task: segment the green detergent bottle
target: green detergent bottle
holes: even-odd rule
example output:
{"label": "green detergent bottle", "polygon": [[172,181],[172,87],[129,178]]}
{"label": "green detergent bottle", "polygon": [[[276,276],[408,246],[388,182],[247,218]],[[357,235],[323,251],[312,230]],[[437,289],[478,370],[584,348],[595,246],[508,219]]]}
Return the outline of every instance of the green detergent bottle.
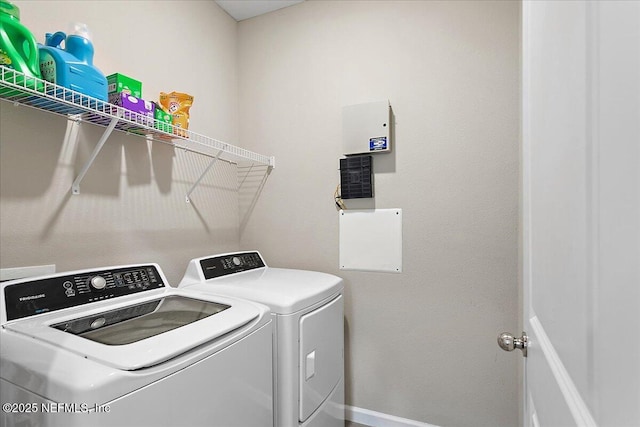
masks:
{"label": "green detergent bottle", "polygon": [[[20,21],[20,12],[18,7],[7,1],[0,0],[0,65],[4,67],[18,71],[26,75],[26,83],[21,76],[14,82],[32,89],[36,88],[41,89],[43,84],[39,83],[36,85],[34,78],[40,78],[38,49],[35,37]],[[14,81],[14,74],[5,68],[3,75],[4,75],[4,80],[13,83]],[[8,89],[2,86],[0,93],[6,95]]]}

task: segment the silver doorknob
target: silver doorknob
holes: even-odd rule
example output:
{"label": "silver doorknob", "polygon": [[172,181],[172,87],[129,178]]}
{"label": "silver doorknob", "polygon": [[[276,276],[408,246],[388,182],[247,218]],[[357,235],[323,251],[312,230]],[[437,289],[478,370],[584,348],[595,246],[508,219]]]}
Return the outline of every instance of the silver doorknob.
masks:
{"label": "silver doorknob", "polygon": [[511,333],[503,332],[498,336],[497,340],[498,344],[503,350],[508,351],[512,351],[517,348],[522,350],[523,356],[527,358],[527,354],[528,338],[525,331],[520,338],[515,338]]}

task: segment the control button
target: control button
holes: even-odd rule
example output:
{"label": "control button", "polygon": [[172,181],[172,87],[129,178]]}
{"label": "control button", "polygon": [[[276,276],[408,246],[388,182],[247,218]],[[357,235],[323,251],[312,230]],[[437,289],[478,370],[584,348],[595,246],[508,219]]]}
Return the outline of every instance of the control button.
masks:
{"label": "control button", "polygon": [[94,276],[94,277],[90,279],[89,283],[93,288],[97,290],[101,290],[105,288],[107,283],[105,278],[101,276]]}
{"label": "control button", "polygon": [[71,297],[75,296],[75,291],[72,289],[67,289],[66,288],[65,293],[67,297]]}
{"label": "control button", "polygon": [[73,283],[70,281],[66,281],[63,283],[63,287],[66,289],[71,289],[73,287]]}
{"label": "control button", "polygon": [[99,328],[103,326],[106,322],[106,319],[103,317],[101,317],[96,319],[91,323],[90,327],[93,329]]}

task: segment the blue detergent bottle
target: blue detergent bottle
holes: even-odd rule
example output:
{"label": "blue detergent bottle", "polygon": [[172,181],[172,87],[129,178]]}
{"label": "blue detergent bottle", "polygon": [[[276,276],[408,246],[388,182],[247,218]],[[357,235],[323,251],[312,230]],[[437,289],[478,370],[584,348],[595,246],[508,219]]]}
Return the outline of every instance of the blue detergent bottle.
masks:
{"label": "blue detergent bottle", "polygon": [[[38,45],[40,57],[40,71],[43,79],[58,85],[104,101],[108,100],[108,89],[106,77],[98,68],[93,65],[94,48],[85,25],[76,28],[76,33],[68,36],[63,32],[59,31],[53,34],[47,33],[45,37],[45,45]],[[62,42],[66,43],[64,49],[61,46]]]}

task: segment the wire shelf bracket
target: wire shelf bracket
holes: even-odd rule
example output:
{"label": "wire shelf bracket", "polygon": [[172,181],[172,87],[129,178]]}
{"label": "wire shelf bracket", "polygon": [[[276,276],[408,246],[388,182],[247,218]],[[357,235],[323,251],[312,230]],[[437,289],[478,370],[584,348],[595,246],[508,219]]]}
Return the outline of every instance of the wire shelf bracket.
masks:
{"label": "wire shelf bracket", "polygon": [[256,165],[266,165],[269,173],[275,166],[275,157],[270,157],[249,151],[236,146],[158,121],[149,117],[34,77],[28,76],[16,70],[0,65],[0,100],[5,100],[17,105],[22,105],[64,116],[70,120],[88,122],[106,128],[90,157],[72,184],[72,194],[76,195],[80,194],[80,184],[106,142],[114,130],[160,142],[211,158],[211,162],[186,195],[186,201],[190,202],[190,195],[216,162],[220,160],[237,165],[241,162],[249,162]]}
{"label": "wire shelf bracket", "polygon": [[91,155],[72,184],[72,195],[80,195],[80,183],[84,178],[90,167],[91,167],[98,155],[104,145],[115,128],[115,127],[119,120],[117,117],[112,118],[110,123],[103,133],[103,134],[98,142]]}
{"label": "wire shelf bracket", "polygon": [[191,202],[190,197],[191,194],[194,190],[199,184],[205,176],[212,168],[215,165],[219,158],[220,154],[222,154],[222,149],[215,158],[213,158],[209,164],[199,177],[191,187],[187,193],[185,197],[186,204]]}

